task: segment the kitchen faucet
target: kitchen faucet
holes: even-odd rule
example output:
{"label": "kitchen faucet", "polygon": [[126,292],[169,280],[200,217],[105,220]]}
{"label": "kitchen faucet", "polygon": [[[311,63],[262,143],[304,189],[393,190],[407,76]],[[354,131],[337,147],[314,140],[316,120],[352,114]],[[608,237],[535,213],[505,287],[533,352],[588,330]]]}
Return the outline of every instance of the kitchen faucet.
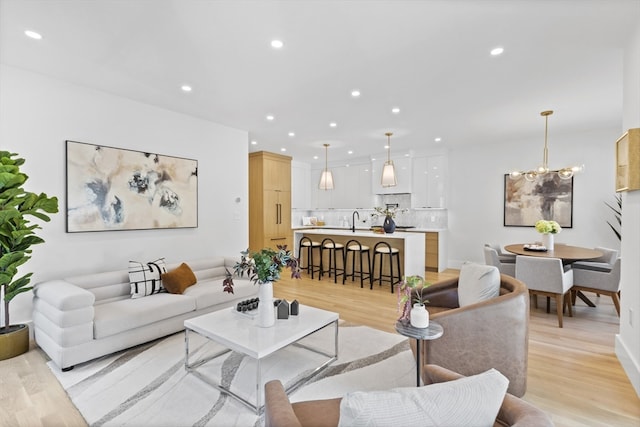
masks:
{"label": "kitchen faucet", "polygon": [[356,230],[355,223],[355,217],[357,216],[359,221],[359,218],[360,220],[359,214],[356,209],[352,214],[352,231],[354,234]]}

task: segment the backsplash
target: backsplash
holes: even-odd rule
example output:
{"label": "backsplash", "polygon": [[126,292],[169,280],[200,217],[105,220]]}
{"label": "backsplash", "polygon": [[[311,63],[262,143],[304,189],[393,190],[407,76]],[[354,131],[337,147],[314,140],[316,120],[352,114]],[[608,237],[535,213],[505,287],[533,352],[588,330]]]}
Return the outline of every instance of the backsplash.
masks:
{"label": "backsplash", "polygon": [[[401,197],[406,195],[385,195],[380,197],[385,199],[381,206],[398,203],[400,209],[407,209],[407,211],[397,214],[395,220],[396,224],[402,226],[412,226],[423,229],[447,229],[448,225],[448,211],[445,209],[433,208],[435,209],[415,209],[403,208],[403,203],[396,199],[391,199],[391,197]],[[315,217],[319,220],[323,220],[326,226],[337,227],[351,227],[353,209],[319,209],[315,210],[292,210],[292,227],[299,227],[303,225],[302,217]],[[380,217],[375,218],[370,215],[375,212],[374,209],[358,209],[359,219],[356,216],[356,227],[363,227],[368,228],[375,225],[382,225],[384,218]]]}

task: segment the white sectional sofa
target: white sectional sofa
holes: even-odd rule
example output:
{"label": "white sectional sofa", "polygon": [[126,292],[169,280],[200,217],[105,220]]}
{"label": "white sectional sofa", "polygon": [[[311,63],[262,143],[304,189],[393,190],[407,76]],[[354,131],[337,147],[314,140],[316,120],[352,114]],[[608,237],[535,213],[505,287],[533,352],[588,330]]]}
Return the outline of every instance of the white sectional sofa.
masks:
{"label": "white sectional sofa", "polygon": [[[233,306],[239,301],[257,296],[258,286],[246,279],[234,278],[234,294],[224,293],[222,283],[225,277],[225,266],[230,272],[237,259],[219,257],[213,257],[205,260],[184,261],[196,275],[197,283],[187,288],[183,294],[159,293],[139,298],[131,299],[128,269],[77,276],[37,283],[34,287],[34,310],[33,315],[35,341],[60,368],[67,370],[80,363],[168,335],[184,329],[184,320],[206,313]],[[171,271],[182,263],[167,264],[167,271]]]}

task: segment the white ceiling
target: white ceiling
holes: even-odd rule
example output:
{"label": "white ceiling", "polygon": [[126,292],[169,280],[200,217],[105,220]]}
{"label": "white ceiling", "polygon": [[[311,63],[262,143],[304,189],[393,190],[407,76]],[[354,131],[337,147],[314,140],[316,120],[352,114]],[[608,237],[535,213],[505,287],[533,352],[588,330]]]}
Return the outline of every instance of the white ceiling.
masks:
{"label": "white ceiling", "polygon": [[[0,62],[248,131],[251,139],[259,143],[249,149],[279,152],[283,146],[295,160],[312,162],[315,154],[324,159],[323,143],[330,143],[329,159],[335,161],[383,152],[387,131],[393,132],[392,151],[397,152],[510,141],[514,143],[543,136],[544,120],[538,113],[549,108],[556,112],[549,120],[549,135],[622,127],[622,54],[635,26],[640,25],[640,0],[516,0],[334,1],[79,0],[0,0]],[[43,34],[39,42],[23,36],[27,28]],[[270,40],[278,38],[286,44],[280,51],[270,48]],[[488,52],[497,45],[505,48],[505,54],[493,58]],[[360,99],[351,98],[350,92],[357,87],[362,93]],[[180,90],[184,83],[194,87],[190,94]],[[275,116],[273,123],[265,119],[267,113]],[[390,112],[395,106],[402,110],[398,115]]]}

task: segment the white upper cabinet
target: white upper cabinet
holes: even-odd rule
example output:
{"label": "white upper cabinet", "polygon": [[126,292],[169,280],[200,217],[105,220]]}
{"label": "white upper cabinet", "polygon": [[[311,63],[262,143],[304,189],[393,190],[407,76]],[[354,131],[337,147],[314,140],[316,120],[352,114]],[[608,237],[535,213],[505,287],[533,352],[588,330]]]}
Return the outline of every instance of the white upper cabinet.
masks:
{"label": "white upper cabinet", "polygon": [[382,187],[381,182],[381,177],[383,166],[387,158],[377,159],[372,162],[373,167],[371,179],[371,183],[374,194],[387,194],[410,193],[412,192],[412,157],[404,156],[402,157],[392,158],[395,168],[397,180],[397,185],[393,187]]}
{"label": "white upper cabinet", "polygon": [[293,161],[291,163],[291,201],[293,209],[308,209],[312,208],[310,187],[311,173],[310,165],[305,163]]}
{"label": "white upper cabinet", "polygon": [[311,207],[322,209],[333,208],[337,209],[370,208],[373,206],[373,195],[371,189],[371,168],[370,164],[361,163],[348,166],[330,167],[334,181],[334,190],[319,190],[318,185],[322,169],[315,169],[311,171]]}
{"label": "white upper cabinet", "polygon": [[446,207],[446,178],[447,174],[446,165],[446,157],[443,155],[435,156],[422,156],[413,158],[413,166],[412,170],[413,188],[411,203],[413,208],[442,208]]}

